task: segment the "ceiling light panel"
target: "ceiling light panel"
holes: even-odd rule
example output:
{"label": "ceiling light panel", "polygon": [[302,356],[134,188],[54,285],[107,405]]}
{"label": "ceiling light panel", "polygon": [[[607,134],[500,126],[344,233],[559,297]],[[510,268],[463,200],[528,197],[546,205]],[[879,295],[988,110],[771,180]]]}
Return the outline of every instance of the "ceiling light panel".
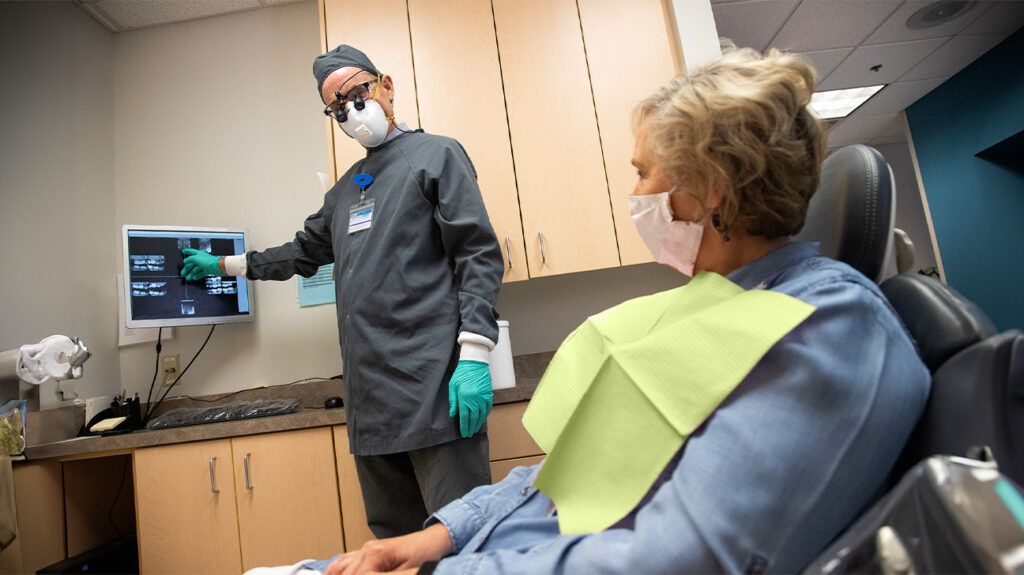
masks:
{"label": "ceiling light panel", "polygon": [[879,85],[821,92],[815,92],[812,96],[810,107],[813,113],[821,119],[841,118],[848,115],[879,91],[886,86]]}

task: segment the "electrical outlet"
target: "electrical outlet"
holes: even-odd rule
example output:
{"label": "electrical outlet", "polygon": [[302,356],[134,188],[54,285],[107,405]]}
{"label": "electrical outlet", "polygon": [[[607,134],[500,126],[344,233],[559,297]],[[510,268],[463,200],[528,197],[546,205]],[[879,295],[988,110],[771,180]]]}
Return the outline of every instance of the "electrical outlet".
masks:
{"label": "electrical outlet", "polygon": [[161,387],[167,387],[173,384],[178,377],[180,372],[180,354],[174,354],[169,356],[162,358],[161,362],[162,368],[163,378]]}

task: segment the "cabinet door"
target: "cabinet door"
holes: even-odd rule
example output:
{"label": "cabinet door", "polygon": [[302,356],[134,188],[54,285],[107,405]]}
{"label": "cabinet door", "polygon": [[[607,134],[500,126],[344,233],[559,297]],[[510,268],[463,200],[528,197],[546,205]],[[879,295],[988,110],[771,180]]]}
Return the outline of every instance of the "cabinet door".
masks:
{"label": "cabinet door", "polygon": [[455,138],[465,147],[475,167],[487,210],[505,258],[505,282],[525,280],[528,276],[519,203],[516,187],[491,5],[489,0],[409,0],[409,18],[415,67],[420,118],[423,126],[430,132]]}
{"label": "cabinet door", "polygon": [[628,11],[624,11],[621,0],[578,0],[579,9],[611,198],[621,263],[627,265],[652,261],[652,257],[637,232],[629,213],[628,194],[632,193],[636,180],[636,170],[630,163],[633,153],[632,113],[638,103],[680,73],[674,60],[674,49],[669,36],[669,20],[663,0],[631,0]]}
{"label": "cabinet door", "polygon": [[598,130],[576,3],[572,0],[494,0],[493,7],[514,160],[531,277],[551,275],[619,266],[619,261]]}
{"label": "cabinet door", "polygon": [[[382,75],[390,75],[394,81],[395,91],[394,107],[397,121],[407,123],[411,129],[419,126],[418,112],[410,42],[408,31],[408,13],[405,0],[324,0],[324,17],[327,50],[331,50],[341,44],[348,44],[364,52]],[[338,177],[344,174],[352,164],[366,155],[365,149],[349,137],[333,121],[335,162]]]}
{"label": "cabinet door", "polygon": [[[31,573],[67,557],[65,542],[65,510],[64,506],[62,464],[55,460],[14,462],[13,467],[13,493],[5,492],[12,497],[17,521],[17,536],[9,547],[0,552],[0,575]],[[6,491],[0,487],[0,495]],[[0,471],[0,481],[4,480]]]}
{"label": "cabinet door", "polygon": [[519,402],[494,406],[487,422],[489,449],[489,460],[494,461],[531,456],[542,455],[543,451],[534,441],[522,424],[523,413],[530,402]]}
{"label": "cabinet door", "polygon": [[205,442],[139,449],[134,452],[134,470],[140,565],[141,572],[150,575],[158,573],[237,573],[242,571],[234,487],[231,466],[231,448],[228,439]]}
{"label": "cabinet door", "polygon": [[327,558],[341,552],[343,542],[334,461],[334,452],[329,428],[317,428],[231,439],[243,570],[261,566],[289,564],[307,558]]}
{"label": "cabinet door", "polygon": [[334,426],[335,450],[337,465],[339,495],[341,500],[342,515],[344,524],[345,550],[350,551],[357,550],[366,542],[376,538],[368,528],[364,504],[358,479],[353,455],[349,451],[349,442],[346,426]]}

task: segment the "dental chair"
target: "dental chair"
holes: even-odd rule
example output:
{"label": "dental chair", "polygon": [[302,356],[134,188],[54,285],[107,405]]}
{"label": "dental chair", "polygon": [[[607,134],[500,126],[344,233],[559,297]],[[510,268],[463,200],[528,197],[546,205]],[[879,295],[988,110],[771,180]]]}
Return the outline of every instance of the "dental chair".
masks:
{"label": "dental chair", "polygon": [[853,145],[837,149],[824,161],[819,186],[809,205],[804,227],[795,239],[819,243],[823,255],[845,262],[876,282],[880,280],[891,258],[895,218],[895,185],[891,170],[879,151],[864,145]]}
{"label": "dental chair", "polygon": [[876,281],[907,328],[933,377],[932,392],[925,410],[893,473],[897,476],[922,459],[935,454],[981,457],[994,456],[1004,474],[1024,485],[1024,335],[1015,330],[998,334],[994,324],[977,306],[934,278],[905,272],[886,278],[887,270],[895,269],[893,262],[898,260],[900,271],[908,269],[913,262],[912,244],[905,233],[895,228],[895,186],[891,170],[879,152],[862,144],[837,149],[824,161],[820,185],[808,208],[807,222],[798,239],[820,242],[822,254],[845,262]]}
{"label": "dental chair", "polygon": [[[1004,497],[1020,497],[1020,489],[1000,484],[1002,500],[992,487],[1007,477],[1024,485],[1024,334],[1016,330],[999,333],[990,319],[976,305],[934,278],[905,273],[913,264],[912,243],[905,233],[895,229],[895,188],[892,173],[881,154],[868,146],[858,145],[838,149],[824,161],[820,185],[808,208],[807,222],[798,239],[820,242],[822,254],[845,262],[876,281],[912,337],[933,379],[929,401],[891,474],[890,491],[810,566],[806,572],[825,573],[942,571],[951,567],[958,570],[1015,571],[1017,567],[983,561],[997,556],[997,550],[1024,543],[1024,524],[1006,511],[1012,504]],[[1004,541],[984,537],[996,533],[1011,535]]]}
{"label": "dental chair", "polygon": [[922,358],[932,373],[932,387],[927,406],[894,470],[894,474],[900,474],[925,457],[936,454],[962,455],[976,459],[997,461],[1000,472],[1024,486],[1024,335],[1016,329],[998,333],[990,319],[975,305],[937,280],[923,275],[901,274],[882,282],[882,290],[904,322],[918,346]]}

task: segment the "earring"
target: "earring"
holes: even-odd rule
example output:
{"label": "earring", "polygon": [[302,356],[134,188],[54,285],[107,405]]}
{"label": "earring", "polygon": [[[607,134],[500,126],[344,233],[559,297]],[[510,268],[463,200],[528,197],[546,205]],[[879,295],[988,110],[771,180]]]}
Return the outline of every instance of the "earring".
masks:
{"label": "earring", "polygon": [[721,221],[721,219],[717,209],[713,209],[711,217],[712,227],[723,235],[723,239],[727,242],[731,239],[729,234],[728,229]]}

